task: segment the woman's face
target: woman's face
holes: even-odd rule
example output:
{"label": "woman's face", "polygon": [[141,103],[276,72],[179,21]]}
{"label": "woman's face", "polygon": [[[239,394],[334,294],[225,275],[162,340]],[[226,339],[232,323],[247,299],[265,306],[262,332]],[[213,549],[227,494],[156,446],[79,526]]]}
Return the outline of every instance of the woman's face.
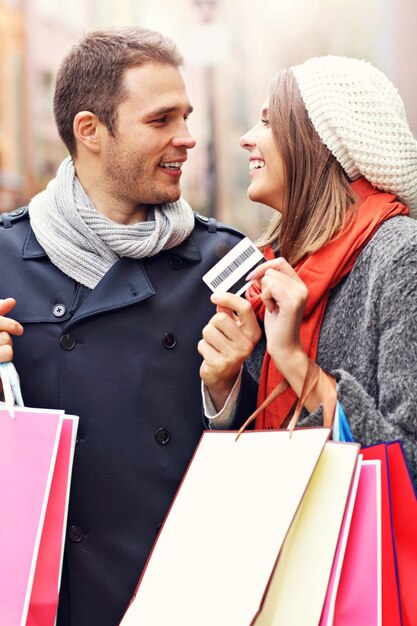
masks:
{"label": "woman's face", "polygon": [[249,152],[249,173],[251,180],[248,190],[248,197],[253,201],[265,204],[282,213],[284,190],[284,166],[282,158],[276,146],[268,118],[268,99],[263,105],[259,122],[240,139],[240,145]]}

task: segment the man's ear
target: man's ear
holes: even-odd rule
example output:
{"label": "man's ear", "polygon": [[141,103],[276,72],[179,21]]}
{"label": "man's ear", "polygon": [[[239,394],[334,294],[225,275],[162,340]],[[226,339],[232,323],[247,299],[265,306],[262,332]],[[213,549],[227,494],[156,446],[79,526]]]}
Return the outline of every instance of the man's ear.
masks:
{"label": "man's ear", "polygon": [[83,145],[88,151],[96,153],[100,151],[100,123],[96,115],[89,111],[81,111],[76,114],[73,123],[73,131],[77,144]]}

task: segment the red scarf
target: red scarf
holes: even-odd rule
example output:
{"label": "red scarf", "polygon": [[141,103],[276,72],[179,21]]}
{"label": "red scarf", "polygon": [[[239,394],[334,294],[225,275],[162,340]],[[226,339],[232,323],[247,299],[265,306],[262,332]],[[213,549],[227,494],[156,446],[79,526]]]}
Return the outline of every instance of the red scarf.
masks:
{"label": "red scarf", "polygon": [[[320,330],[330,292],[350,271],[360,253],[382,223],[393,216],[401,214],[409,215],[409,208],[397,201],[395,195],[379,192],[366,179],[362,178],[350,185],[359,198],[358,212],[353,223],[342,236],[329,242],[316,252],[308,256],[294,268],[309,290],[309,294],[300,331],[300,338],[305,351],[311,360],[316,360]],[[289,387],[256,418],[255,429],[278,429],[289,414],[297,398],[293,390]],[[272,391],[284,378],[266,351],[264,358],[259,384],[258,407]],[[245,294],[259,319],[264,319],[265,308],[262,302],[258,285],[254,282]],[[267,259],[275,258],[271,246],[263,252]]]}

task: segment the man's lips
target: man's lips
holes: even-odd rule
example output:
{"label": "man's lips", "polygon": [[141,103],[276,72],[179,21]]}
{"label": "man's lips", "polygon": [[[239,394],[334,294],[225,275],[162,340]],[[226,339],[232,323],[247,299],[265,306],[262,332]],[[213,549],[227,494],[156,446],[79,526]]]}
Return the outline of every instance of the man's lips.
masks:
{"label": "man's lips", "polygon": [[157,166],[161,169],[168,175],[175,177],[180,177],[182,173],[182,167],[186,159],[182,159],[180,160],[176,160],[160,162]]}

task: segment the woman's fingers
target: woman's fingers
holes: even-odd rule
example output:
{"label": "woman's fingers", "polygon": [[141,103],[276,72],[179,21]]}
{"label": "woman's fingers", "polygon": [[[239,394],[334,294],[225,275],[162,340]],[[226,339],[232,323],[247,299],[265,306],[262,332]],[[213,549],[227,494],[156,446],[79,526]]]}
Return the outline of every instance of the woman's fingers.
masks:
{"label": "woman's fingers", "polygon": [[302,282],[297,273],[287,261],[282,257],[277,258],[266,262],[260,265],[251,272],[246,278],[248,280],[254,280],[259,282],[267,272],[271,269],[277,271],[290,278],[297,282]]}
{"label": "woman's fingers", "polygon": [[288,311],[302,307],[304,308],[308,297],[308,291],[304,283],[300,280],[294,280],[293,277],[275,269],[269,268],[265,273],[260,281],[261,291],[261,297],[267,309],[270,313],[274,312],[283,307]]}

